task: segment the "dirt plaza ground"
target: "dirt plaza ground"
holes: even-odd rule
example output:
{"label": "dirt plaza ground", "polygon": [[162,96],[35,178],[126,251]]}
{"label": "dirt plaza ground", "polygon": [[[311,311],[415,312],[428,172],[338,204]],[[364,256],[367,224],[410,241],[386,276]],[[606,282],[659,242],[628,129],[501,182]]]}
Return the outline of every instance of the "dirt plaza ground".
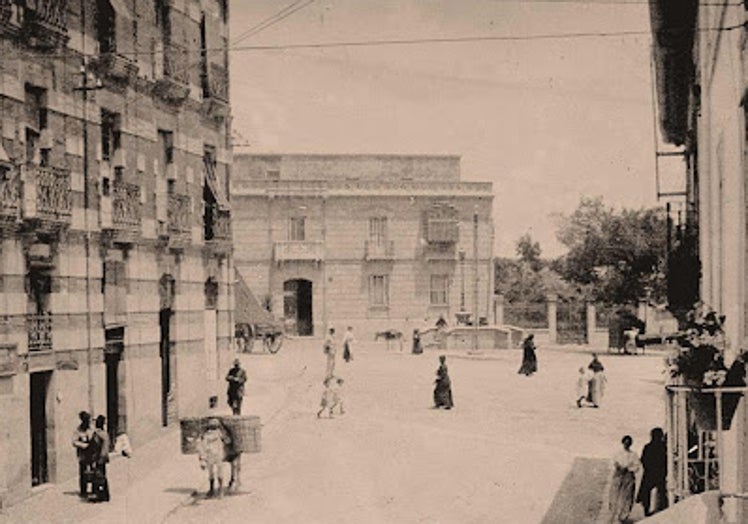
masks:
{"label": "dirt plaza ground", "polygon": [[[578,409],[574,402],[577,369],[590,361],[590,348],[538,348],[539,372],[531,378],[516,374],[521,358],[520,350],[484,351],[477,354],[447,354],[456,408],[450,411],[430,409],[432,385],[438,362],[436,351],[414,356],[374,344],[361,344],[352,363],[337,362],[336,373],[345,379],[345,414],[331,419],[316,419],[325,361],[318,342],[290,342],[276,355],[242,356],[250,377],[245,405],[249,412],[263,414],[263,452],[244,456],[243,491],[219,500],[194,497],[171,512],[166,522],[430,522],[583,523],[603,520],[609,457],[618,450],[623,434],[633,435],[635,451],[640,452],[652,427],[664,424],[662,355],[623,356],[600,353],[608,376],[608,386],[601,409]],[[284,398],[271,413],[252,403],[254,398]],[[271,375],[280,379],[272,381],[261,380]],[[182,487],[206,489],[205,485]]]}

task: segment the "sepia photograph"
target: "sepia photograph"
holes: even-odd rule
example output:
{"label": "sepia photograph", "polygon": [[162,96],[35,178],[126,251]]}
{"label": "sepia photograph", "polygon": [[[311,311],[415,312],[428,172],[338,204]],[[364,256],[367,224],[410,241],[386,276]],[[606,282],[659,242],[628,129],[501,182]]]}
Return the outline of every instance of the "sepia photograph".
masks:
{"label": "sepia photograph", "polygon": [[0,0],[0,524],[420,524],[748,524],[748,181],[748,0]]}

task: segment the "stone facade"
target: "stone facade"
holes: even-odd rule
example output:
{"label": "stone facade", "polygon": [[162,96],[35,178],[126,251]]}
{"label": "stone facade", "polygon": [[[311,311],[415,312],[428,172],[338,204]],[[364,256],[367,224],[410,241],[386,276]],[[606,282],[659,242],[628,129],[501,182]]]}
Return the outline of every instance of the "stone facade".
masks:
{"label": "stone facade", "polygon": [[[476,277],[479,316],[489,318],[492,306],[493,275],[492,266],[493,227],[491,214],[493,196],[491,183],[473,183],[460,181],[460,157],[453,156],[340,155],[236,155],[232,189],[236,265],[257,297],[269,297],[275,316],[286,321],[288,332],[322,337],[326,326],[334,325],[340,333],[350,324],[359,340],[370,340],[378,330],[397,329],[409,335],[414,328],[432,326],[441,315],[452,325],[457,311],[474,311]],[[477,261],[474,255],[474,218],[477,218]],[[304,304],[304,293],[311,295],[310,308]],[[291,282],[306,282],[295,287]]]}
{"label": "stone facade", "polygon": [[0,258],[0,432],[0,507],[29,495],[33,485],[58,482],[77,475],[76,457],[70,440],[81,409],[108,416],[111,435],[126,431],[135,447],[157,434],[162,426],[178,424],[178,417],[196,414],[207,408],[209,396],[223,391],[222,372],[230,366],[233,329],[233,273],[228,195],[230,151],[228,136],[227,8],[225,0],[162,0],[117,1],[69,0],[2,0],[0,4],[0,185],[2,192]]}

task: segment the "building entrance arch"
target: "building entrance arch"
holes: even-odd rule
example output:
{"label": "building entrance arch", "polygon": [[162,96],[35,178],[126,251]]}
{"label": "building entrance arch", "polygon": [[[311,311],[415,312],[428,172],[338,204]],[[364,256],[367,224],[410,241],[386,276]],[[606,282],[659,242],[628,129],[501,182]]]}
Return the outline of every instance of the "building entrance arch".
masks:
{"label": "building entrance arch", "polygon": [[304,279],[291,279],[285,281],[283,285],[284,299],[284,316],[288,329],[288,333],[302,336],[313,336],[313,321],[312,296],[313,285],[312,281]]}

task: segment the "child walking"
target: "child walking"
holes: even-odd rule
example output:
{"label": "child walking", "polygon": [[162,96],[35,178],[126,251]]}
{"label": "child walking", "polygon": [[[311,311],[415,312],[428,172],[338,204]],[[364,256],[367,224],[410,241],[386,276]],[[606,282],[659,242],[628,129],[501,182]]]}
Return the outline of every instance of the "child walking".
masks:
{"label": "child walking", "polygon": [[329,417],[333,418],[333,411],[335,407],[339,407],[339,412],[341,415],[345,413],[341,391],[342,386],[344,382],[343,378],[338,378],[331,376],[324,380],[325,389],[320,402],[320,409],[317,414],[317,417],[320,418],[325,409],[329,409]]}
{"label": "child walking", "polygon": [[577,407],[581,408],[583,404],[582,404],[587,398],[589,389],[589,385],[592,378],[592,372],[588,369],[580,366],[579,371],[579,375],[577,383],[577,397],[576,401]]}
{"label": "child walking", "polygon": [[226,445],[230,444],[230,439],[223,428],[219,419],[215,418],[211,418],[208,422],[208,427],[201,437],[199,448],[199,455],[200,465],[202,469],[208,469],[210,489],[207,496],[212,497],[216,494],[215,487],[215,480],[218,479],[218,497],[222,496],[223,490],[223,479],[222,462],[224,461]]}

